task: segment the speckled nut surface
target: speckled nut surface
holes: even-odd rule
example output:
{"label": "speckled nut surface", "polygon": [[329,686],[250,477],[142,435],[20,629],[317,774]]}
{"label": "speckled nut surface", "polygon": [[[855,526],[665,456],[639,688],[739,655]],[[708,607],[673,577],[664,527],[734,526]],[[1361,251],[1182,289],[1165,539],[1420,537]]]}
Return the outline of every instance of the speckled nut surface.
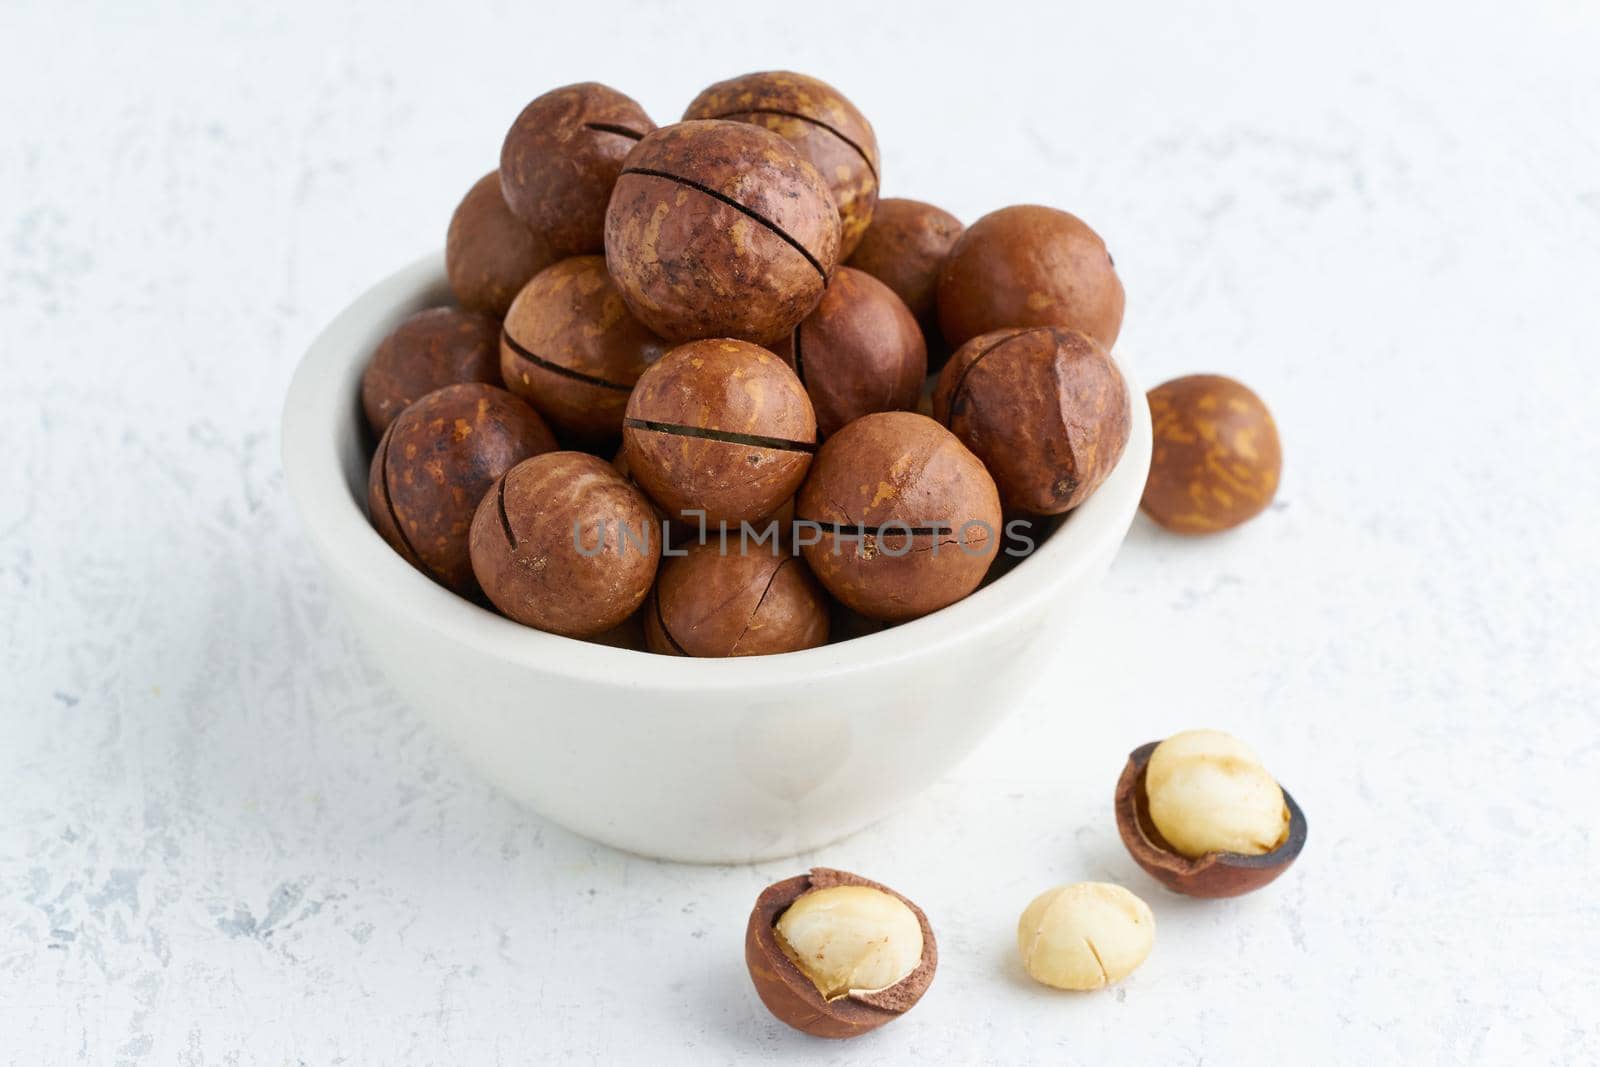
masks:
{"label": "speckled nut surface", "polygon": [[926,347],[918,325],[902,301],[885,285],[864,272],[843,266],[836,271],[816,309],[797,326],[790,336],[774,345],[772,350],[793,368],[805,386],[816,413],[819,436],[827,437],[858,416],[874,412],[914,408],[927,372]]}
{"label": "speckled nut surface", "polygon": [[654,513],[640,492],[603,460],[584,452],[549,452],[518,464],[497,481],[481,502],[471,523],[471,564],[481,586],[495,607],[511,619],[544,631],[576,637],[598,636],[624,623],[643,603],[655,578],[660,554],[660,531]]}
{"label": "speckled nut surface", "polygon": [[360,392],[363,410],[370,427],[379,437],[404,408],[426,394],[448,385],[469,382],[499,385],[498,322],[489,316],[440,306],[424,310],[409,317],[379,344],[363,373]]}
{"label": "speckled nut surface", "polygon": [[911,199],[886,198],[879,201],[871,224],[846,265],[865,271],[884,283],[899,296],[922,326],[933,358],[935,351],[948,355],[939,333],[936,298],[939,276],[948,254],[965,228],[954,215],[932,205]]}
{"label": "speckled nut surface", "polygon": [[451,290],[464,308],[502,318],[518,292],[535,273],[559,258],[506,206],[497,169],[479,180],[466,195],[451,218],[446,241],[446,268]]}
{"label": "speckled nut surface", "polygon": [[1262,512],[1273,501],[1281,475],[1282,451],[1275,423],[1263,400],[1238,381],[1219,375],[1191,375],[1164,383],[1149,392],[1154,445],[1151,468],[1140,507],[1164,528],[1183,534],[1207,534],[1237,527]]}
{"label": "speckled nut surface", "polygon": [[643,614],[649,650],[661,654],[702,657],[751,656],[795,651],[826,644],[829,632],[828,601],[803,560],[781,547],[774,553],[772,542],[755,545],[730,536],[726,547],[716,538],[688,547],[686,555],[664,559],[655,591]]}
{"label": "speckled nut surface", "polygon": [[631,315],[611,280],[601,255],[570,257],[543,270],[525,285],[507,314],[500,345],[500,369],[507,388],[530,401],[555,427],[580,439],[610,438],[621,433],[623,416],[632,387],[644,370],[664,352],[666,345]]}
{"label": "speckled nut surface", "polygon": [[1064,211],[1032,204],[1003,208],[981,218],[964,232],[947,257],[940,277],[937,299],[941,329],[948,344],[958,347],[974,336],[1003,328],[1046,325],[1065,326],[1083,331],[1110,352],[1119,334],[1124,310],[1124,293],[1111,256],[1101,238],[1080,219]]}
{"label": "speckled nut surface", "polygon": [[[841,1039],[859,1036],[892,1021],[912,1009],[931,985],[938,964],[937,942],[926,915],[909,899],[886,886],[848,872],[814,867],[809,873],[783,880],[766,888],[758,898],[747,923],[744,958],[758,996],[776,1018],[795,1029],[817,1037]],[[842,886],[859,886],[878,890],[900,901],[913,913],[920,928],[922,948],[920,961],[911,972],[888,988],[872,991],[854,991],[828,1000],[787,954],[780,943],[776,927],[786,911],[807,893]]]}
{"label": "speckled nut surface", "polygon": [[879,185],[880,161],[875,132],[860,111],[835,88],[817,79],[793,72],[775,71],[748,74],[709,86],[693,100],[683,116],[685,120],[722,119],[752,123],[774,131],[796,147],[802,156],[814,165],[827,183],[838,208],[841,221],[841,259],[849,256],[861,240],[875,216]]}
{"label": "speckled nut surface", "polygon": [[1151,742],[1134,749],[1118,781],[1114,798],[1114,808],[1119,834],[1130,855],[1141,868],[1175,892],[1195,897],[1212,898],[1238,896],[1269,884],[1292,864],[1305,846],[1308,827],[1304,813],[1286,789],[1281,792],[1288,815],[1288,827],[1282,843],[1267,853],[1250,855],[1218,851],[1195,857],[1185,856],[1163,838],[1150,816],[1146,779],[1147,765],[1160,742]]}
{"label": "speckled nut surface", "polygon": [[941,373],[933,398],[935,417],[953,431],[985,464],[997,482],[1005,508],[1035,515],[1061,514],[1079,505],[1102,483],[1119,461],[1129,438],[1131,422],[1130,398],[1121,372],[1095,341],[1078,331],[1057,326],[995,331],[971,339],[957,351]]}
{"label": "speckled nut surface", "polygon": [[657,127],[634,100],[607,86],[590,82],[557,88],[531,101],[512,125],[501,148],[500,171],[502,190],[508,206],[556,256],[599,252],[603,249],[603,228],[607,205],[625,157],[640,139]]}
{"label": "speckled nut surface", "polygon": [[997,554],[1003,529],[998,491],[981,461],[944,427],[924,416],[906,411],[866,415],[825,441],[796,501],[797,519],[821,527],[814,533],[801,526],[796,540],[816,576],[833,596],[855,612],[877,620],[900,621],[918,617],[958,601],[976,589]]}
{"label": "speckled nut surface", "polygon": [[395,419],[379,443],[370,467],[368,506],[372,524],[391,546],[418,569],[459,594],[470,596],[477,592],[469,555],[468,534],[477,505],[497,478],[522,460],[557,447],[553,436],[537,413],[519,398],[497,387],[474,383],[448,386],[423,396]]}
{"label": "speckled nut surface", "polygon": [[605,244],[608,267],[633,313],[657,334],[675,341],[727,336],[768,344],[783,337],[816,306],[839,256],[839,219],[831,195],[816,170],[783,138],[756,125],[724,121],[693,121],[666,127],[643,139],[628,158],[606,216]]}
{"label": "speckled nut surface", "polygon": [[797,490],[811,463],[816,441],[816,419],[806,391],[792,371],[772,353],[748,342],[723,339],[692,342],[671,350],[641,376],[628,402],[623,437],[631,476],[672,517],[703,509],[708,523],[753,521],[773,514]]}

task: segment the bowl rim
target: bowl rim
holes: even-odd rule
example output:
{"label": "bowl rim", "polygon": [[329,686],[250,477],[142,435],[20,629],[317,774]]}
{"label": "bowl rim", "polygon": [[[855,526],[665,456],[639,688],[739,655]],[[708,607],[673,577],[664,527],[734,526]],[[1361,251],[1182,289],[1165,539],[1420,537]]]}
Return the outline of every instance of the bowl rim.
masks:
{"label": "bowl rim", "polygon": [[1122,353],[1113,356],[1127,383],[1132,412],[1129,442],[1112,474],[1025,561],[959,602],[931,614],[877,632],[812,649],[772,655],[723,659],[671,657],[573,639],[528,628],[446,590],[407,564],[370,526],[363,501],[351,491],[338,454],[339,442],[361,411],[355,397],[340,393],[370,355],[366,344],[376,323],[445,289],[443,252],[430,253],[377,283],[343,309],[312,342],[292,376],[281,415],[282,459],[288,492],[325,565],[337,568],[385,611],[486,656],[531,670],[610,687],[718,691],[843,679],[906,661],[948,654],[954,646],[992,635],[1077,580],[1125,537],[1142,495],[1152,450],[1149,409]]}

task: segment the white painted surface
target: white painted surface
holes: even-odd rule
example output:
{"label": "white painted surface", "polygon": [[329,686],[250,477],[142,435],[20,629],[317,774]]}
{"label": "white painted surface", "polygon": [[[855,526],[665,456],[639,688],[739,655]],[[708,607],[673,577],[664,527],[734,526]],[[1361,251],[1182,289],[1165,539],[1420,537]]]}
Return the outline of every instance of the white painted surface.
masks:
{"label": "white painted surface", "polygon": [[[226,7],[10,2],[0,18],[0,900],[0,1058],[17,1063],[660,1062],[973,1060],[1063,1063],[1427,1062],[1593,1062],[1600,1057],[1600,917],[1592,792],[1600,774],[1600,588],[1596,341],[1600,334],[1600,14],[1577,2],[1486,14],[1450,4],[1396,15],[1380,4],[1206,12],[1112,4],[873,15],[814,5],[784,29],[741,9],[700,8],[691,32],[666,4],[545,14],[511,3],[451,14],[370,3],[320,15],[308,4]],[[380,275],[437,245],[454,201],[494,160],[500,132],[527,97],[590,76],[631,90],[662,121],[710,79],[780,64],[835,80],[878,124],[889,191],[939,201],[969,220],[1003,202],[1044,199],[1083,214],[1110,240],[1130,293],[1126,339],[1148,381],[1198,369],[1232,372],[1259,389],[1279,415],[1289,460],[1278,508],[1236,535],[1186,543],[1138,524],[1104,590],[1103,621],[972,759],[911,809],[811,859],[887,880],[926,907],[942,940],[941,972],[922,1006],[892,1027],[846,1046],[810,1043],[769,1020],[749,990],[740,954],[744,915],[760,886],[802,864],[721,869],[657,865],[573,839],[497,796],[384,688],[329,599],[282,491],[276,409],[297,355],[331,313]],[[1236,903],[1187,902],[1161,892],[1123,855],[1108,796],[1125,750],[1174,728],[1222,725],[1251,740],[1308,811],[1312,836],[1300,864],[1275,887]],[[1159,935],[1147,965],[1117,991],[1077,998],[1032,988],[1014,961],[1014,917],[1040,888],[1081,877],[1122,881],[1152,902]]]}

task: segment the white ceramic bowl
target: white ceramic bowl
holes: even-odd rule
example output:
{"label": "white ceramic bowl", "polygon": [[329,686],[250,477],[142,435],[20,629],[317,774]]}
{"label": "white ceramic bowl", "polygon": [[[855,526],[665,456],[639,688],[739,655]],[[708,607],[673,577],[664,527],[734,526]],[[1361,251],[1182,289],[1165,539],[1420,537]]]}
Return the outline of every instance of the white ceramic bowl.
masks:
{"label": "white ceramic bowl", "polygon": [[400,271],[353,302],[314,342],[293,377],[282,418],[286,481],[315,552],[370,650],[399,693],[454,741],[491,781],[539,813],[587,837],[643,855],[686,861],[749,862],[813,849],[859,829],[931,784],[972,750],[1047,661],[1072,654],[1064,635],[1087,588],[1106,571],[1135,514],[1152,452],[1148,411],[1134,380],[1132,438],[1118,467],[1092,498],[1069,516],[1029,559],[957,605],[886,631],[809,651],[748,659],[703,660],[658,656],[562,638],[523,627],[459,598],[412,569],[370,528],[365,511],[367,466],[357,383],[370,352],[406,315],[448,299],[441,256],[433,255]]}

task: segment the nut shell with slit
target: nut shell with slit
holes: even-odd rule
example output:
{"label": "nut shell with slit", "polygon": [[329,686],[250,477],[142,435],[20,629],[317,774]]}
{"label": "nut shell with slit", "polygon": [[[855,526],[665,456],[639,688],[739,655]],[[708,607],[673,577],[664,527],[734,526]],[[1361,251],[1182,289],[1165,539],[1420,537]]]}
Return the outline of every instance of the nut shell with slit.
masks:
{"label": "nut shell with slit", "polygon": [[782,137],[755,125],[725,121],[691,121],[665,127],[642,139],[628,157],[606,214],[605,245],[608,268],[630,309],[652,331],[674,341],[730,336],[768,345],[784,336],[816,306],[839,257],[839,217],[830,193],[817,171]]}
{"label": "nut shell with slit", "polygon": [[661,532],[654,513],[642,494],[607,462],[584,452],[549,452],[511,468],[483,498],[471,523],[471,566],[493,606],[514,620],[544,631],[576,637],[594,637],[622,624],[642,605],[655,578],[659,561]]}
{"label": "nut shell with slit", "polygon": [[745,544],[731,537],[726,548],[717,538],[688,548],[685,555],[664,560],[655,590],[643,613],[649,650],[663,654],[700,657],[750,656],[796,651],[826,644],[829,633],[829,602],[802,559],[779,546]]}
{"label": "nut shell with slit", "polygon": [[527,458],[556,448],[555,439],[536,411],[505,390],[476,382],[436,389],[405,409],[380,440],[369,470],[368,509],[373,526],[400,555],[425,574],[461,595],[474,596],[477,592],[467,541],[474,513],[488,488],[505,472]]}

